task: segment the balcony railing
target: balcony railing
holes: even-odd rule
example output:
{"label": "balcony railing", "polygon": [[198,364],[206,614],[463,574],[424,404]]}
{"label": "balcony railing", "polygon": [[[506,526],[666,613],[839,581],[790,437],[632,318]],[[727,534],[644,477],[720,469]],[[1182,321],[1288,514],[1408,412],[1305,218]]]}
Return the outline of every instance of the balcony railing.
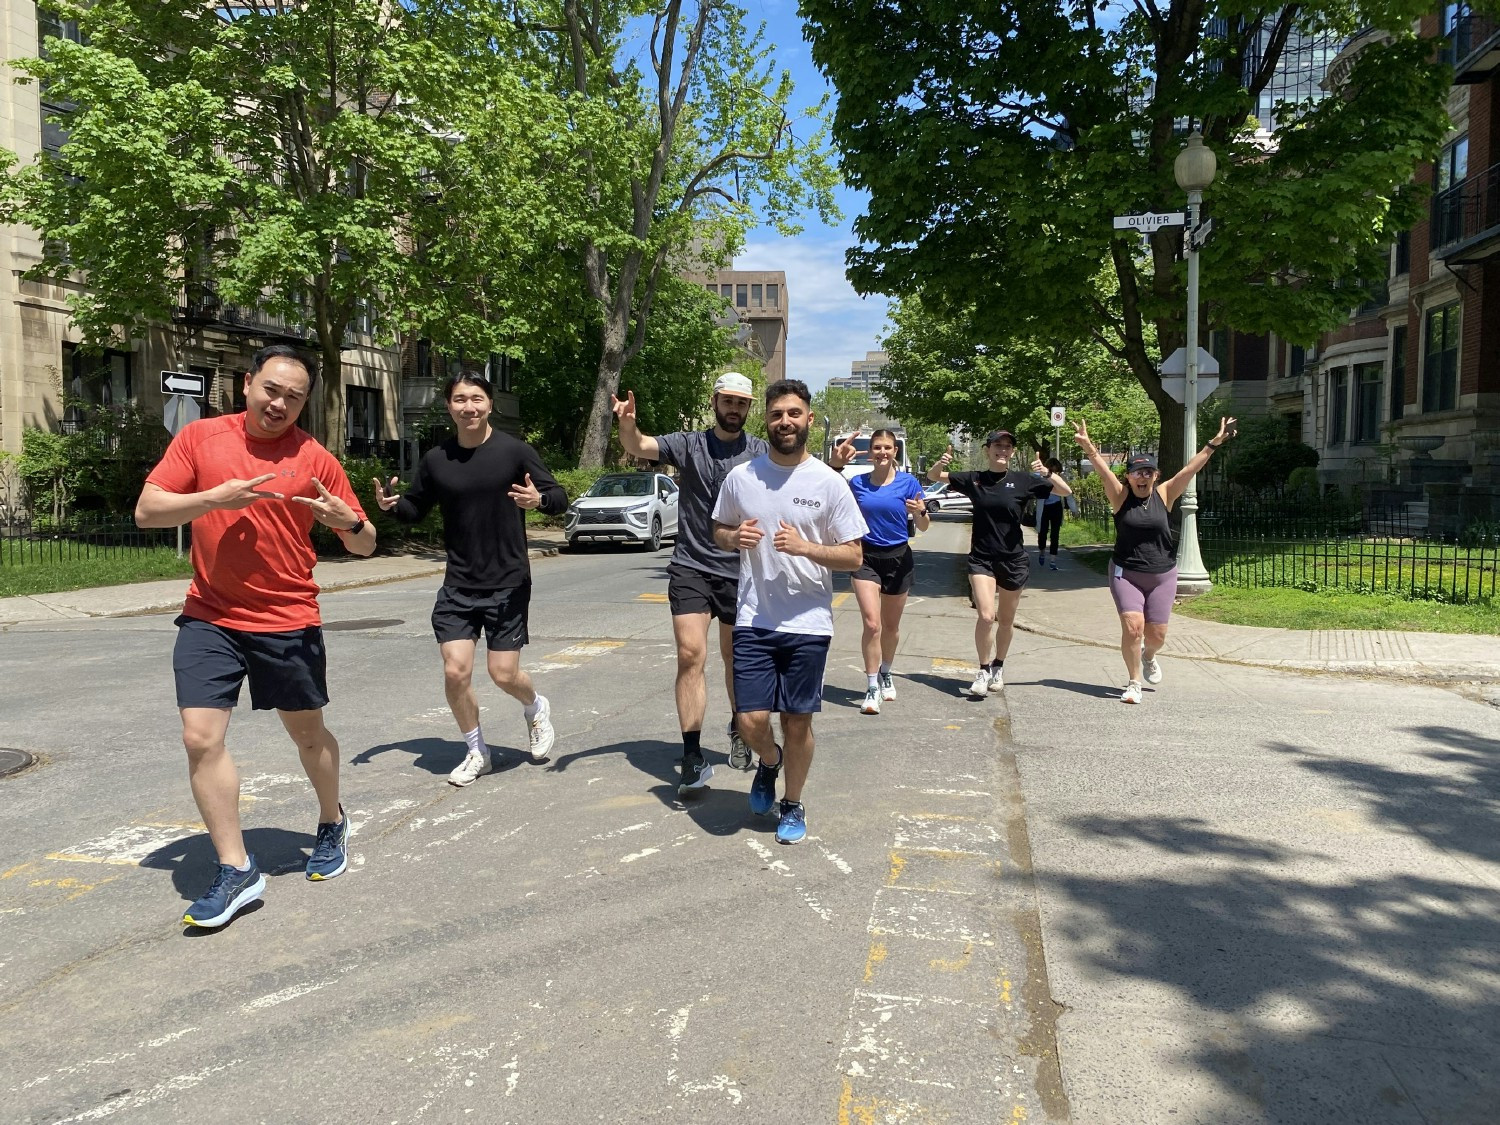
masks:
{"label": "balcony railing", "polygon": [[188,282],[184,289],[185,303],[179,307],[179,318],[188,323],[209,326],[249,335],[274,337],[305,343],[313,339],[313,333],[304,318],[295,318],[268,312],[262,309],[226,303],[221,300],[212,282]]}
{"label": "balcony railing", "polygon": [[1483,81],[1500,66],[1500,22],[1493,17],[1469,11],[1461,11],[1454,20],[1447,43],[1443,50],[1443,59],[1454,66],[1454,83],[1459,84],[1471,84]]}
{"label": "balcony railing", "polygon": [[1481,172],[1471,176],[1434,196],[1432,202],[1432,243],[1434,251],[1443,259],[1452,259],[1467,251],[1478,249],[1483,245],[1485,257],[1492,249],[1500,249],[1500,162]]}

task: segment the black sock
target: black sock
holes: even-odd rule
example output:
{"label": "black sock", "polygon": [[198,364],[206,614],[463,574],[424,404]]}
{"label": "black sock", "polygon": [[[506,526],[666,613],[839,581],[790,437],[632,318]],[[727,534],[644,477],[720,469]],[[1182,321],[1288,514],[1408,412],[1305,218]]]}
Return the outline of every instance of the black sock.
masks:
{"label": "black sock", "polygon": [[991,671],[995,671],[1003,669],[1004,662],[1002,658],[1001,660],[993,660],[989,666]]}
{"label": "black sock", "polygon": [[701,730],[682,731],[682,739],[684,747],[683,757],[702,757],[701,744]]}

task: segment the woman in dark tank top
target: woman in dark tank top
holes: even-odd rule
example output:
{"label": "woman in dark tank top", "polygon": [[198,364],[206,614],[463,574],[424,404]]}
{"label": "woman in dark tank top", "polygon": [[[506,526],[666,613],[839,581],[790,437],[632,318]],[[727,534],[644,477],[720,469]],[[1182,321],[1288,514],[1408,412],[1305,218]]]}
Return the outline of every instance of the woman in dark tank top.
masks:
{"label": "woman in dark tank top", "polygon": [[1164,677],[1156,656],[1164,644],[1176,589],[1176,562],[1169,524],[1170,510],[1190,482],[1224,442],[1235,435],[1235,418],[1222,418],[1218,434],[1201,449],[1171,478],[1162,482],[1154,455],[1137,454],[1127,460],[1125,481],[1117,477],[1091,441],[1084,421],[1074,421],[1075,438],[1099,476],[1112,509],[1116,535],[1109,573],[1109,585],[1121,622],[1121,649],[1129,678],[1120,698],[1131,705],[1141,703],[1144,683],[1155,685]]}

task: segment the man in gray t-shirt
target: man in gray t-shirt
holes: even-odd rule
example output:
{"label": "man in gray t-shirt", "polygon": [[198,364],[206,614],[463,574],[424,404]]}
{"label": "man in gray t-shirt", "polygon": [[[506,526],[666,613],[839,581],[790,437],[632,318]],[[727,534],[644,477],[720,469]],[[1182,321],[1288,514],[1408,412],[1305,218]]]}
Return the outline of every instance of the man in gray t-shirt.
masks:
{"label": "man in gray t-shirt", "polygon": [[634,393],[612,400],[624,452],[632,456],[677,467],[680,475],[679,525],[672,558],[668,566],[668,591],[677,655],[675,695],[684,748],[679,794],[702,788],[714,772],[702,756],[701,731],[706,711],[705,665],[710,618],[717,618],[731,715],[729,728],[731,766],[748,770],[751,752],[735,727],[732,662],[732,628],[735,622],[740,561],[738,554],[720,549],[712,535],[712,512],[721,487],[731,469],[767,451],[767,442],[743,431],[753,402],[751,380],[736,372],[727,372],[716,379],[712,401],[715,425],[707,429],[652,437],[638,431]]}

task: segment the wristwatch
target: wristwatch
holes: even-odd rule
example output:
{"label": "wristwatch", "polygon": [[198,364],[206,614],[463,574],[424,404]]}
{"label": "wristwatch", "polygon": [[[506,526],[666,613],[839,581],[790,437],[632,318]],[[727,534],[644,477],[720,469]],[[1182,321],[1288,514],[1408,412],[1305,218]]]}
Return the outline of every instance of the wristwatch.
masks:
{"label": "wristwatch", "polygon": [[357,535],[362,531],[366,524],[366,520],[362,518],[358,518],[355,523],[348,528],[340,530],[339,534]]}

